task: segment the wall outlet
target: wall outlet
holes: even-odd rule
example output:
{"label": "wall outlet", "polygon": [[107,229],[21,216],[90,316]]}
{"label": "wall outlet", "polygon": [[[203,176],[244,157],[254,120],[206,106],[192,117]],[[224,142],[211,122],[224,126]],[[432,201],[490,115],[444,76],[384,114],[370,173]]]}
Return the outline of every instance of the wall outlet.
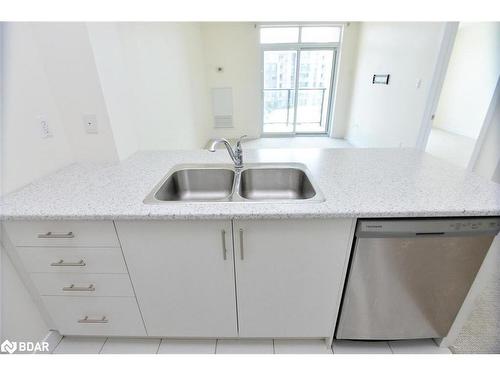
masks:
{"label": "wall outlet", "polygon": [[53,136],[47,120],[45,116],[41,115],[37,117],[37,122],[40,128],[42,138],[48,138]]}
{"label": "wall outlet", "polygon": [[83,121],[85,132],[89,134],[97,134],[98,132],[98,128],[96,116],[95,114],[85,114],[87,115],[83,115]]}

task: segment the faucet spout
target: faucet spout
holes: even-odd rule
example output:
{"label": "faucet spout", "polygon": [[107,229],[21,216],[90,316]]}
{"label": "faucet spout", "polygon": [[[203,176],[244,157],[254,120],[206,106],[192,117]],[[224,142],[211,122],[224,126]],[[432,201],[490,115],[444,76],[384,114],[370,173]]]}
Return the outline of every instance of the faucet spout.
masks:
{"label": "faucet spout", "polygon": [[212,141],[208,149],[209,152],[215,152],[217,144],[222,143],[223,143],[227,150],[235,166],[235,168],[242,168],[243,166],[242,148],[241,147],[240,141],[238,141],[235,149],[234,151],[229,141],[224,138],[219,138],[221,139],[216,139]]}

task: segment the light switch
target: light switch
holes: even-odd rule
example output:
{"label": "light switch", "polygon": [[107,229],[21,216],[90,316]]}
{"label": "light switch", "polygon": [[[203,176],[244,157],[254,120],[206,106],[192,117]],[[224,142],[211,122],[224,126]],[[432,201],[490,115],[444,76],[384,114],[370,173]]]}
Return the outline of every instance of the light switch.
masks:
{"label": "light switch", "polygon": [[87,115],[83,115],[83,121],[85,132],[89,134],[97,134],[98,132],[98,128],[96,116],[95,114],[85,114]]}

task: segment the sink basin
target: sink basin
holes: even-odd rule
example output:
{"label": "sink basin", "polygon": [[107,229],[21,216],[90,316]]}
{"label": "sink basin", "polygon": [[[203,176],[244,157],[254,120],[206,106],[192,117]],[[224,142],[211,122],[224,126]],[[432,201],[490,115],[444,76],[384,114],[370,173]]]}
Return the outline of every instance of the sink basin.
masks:
{"label": "sink basin", "polygon": [[154,203],[154,201],[212,201],[225,200],[231,195],[233,186],[235,172],[231,169],[215,168],[185,168],[173,172],[164,180],[159,185],[155,192],[146,198],[145,203]]}
{"label": "sink basin", "polygon": [[300,200],[313,198],[316,194],[315,190],[306,174],[303,170],[296,168],[250,168],[242,171],[238,192],[240,196],[246,199],[263,201],[270,200]]}
{"label": "sink basin", "polygon": [[324,198],[305,165],[298,163],[248,163],[240,170],[236,170],[232,164],[181,164],[176,166],[161,180],[144,200],[145,204],[152,204],[182,202],[239,202],[256,203],[263,202],[290,203],[323,202]]}

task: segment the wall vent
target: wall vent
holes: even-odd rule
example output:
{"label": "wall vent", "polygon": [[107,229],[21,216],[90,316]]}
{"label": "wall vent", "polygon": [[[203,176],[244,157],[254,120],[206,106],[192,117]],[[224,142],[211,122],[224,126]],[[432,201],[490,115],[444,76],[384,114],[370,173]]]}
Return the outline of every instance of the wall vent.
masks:
{"label": "wall vent", "polygon": [[223,88],[212,88],[212,109],[214,120],[214,128],[229,128],[233,127],[233,106],[232,87],[225,87]]}
{"label": "wall vent", "polygon": [[229,128],[233,127],[233,119],[232,115],[215,115],[214,118],[214,124],[215,128]]}

